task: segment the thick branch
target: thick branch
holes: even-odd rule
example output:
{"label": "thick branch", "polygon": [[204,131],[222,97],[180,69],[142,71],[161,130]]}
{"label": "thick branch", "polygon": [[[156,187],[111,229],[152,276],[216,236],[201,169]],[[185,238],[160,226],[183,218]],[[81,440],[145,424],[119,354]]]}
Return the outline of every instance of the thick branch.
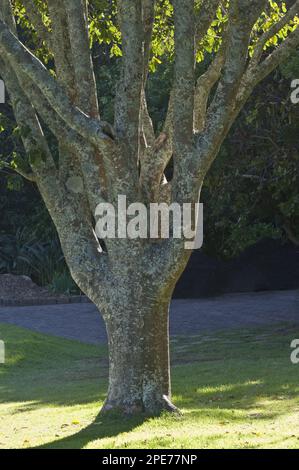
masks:
{"label": "thick branch", "polygon": [[[160,188],[160,184],[162,180],[164,171],[173,154],[174,125],[174,121],[176,114],[174,110],[175,92],[175,88],[173,88],[170,95],[168,109],[166,118],[162,132],[155,142],[151,142],[152,148],[145,152],[141,172],[141,180],[142,184],[146,189],[146,194],[155,194],[155,199]],[[205,120],[206,106],[210,90],[219,77],[223,63],[224,53],[224,47],[222,47],[215,61],[203,78],[198,80],[195,92],[195,119],[194,123],[196,129],[203,126],[199,123]],[[216,13],[216,9],[220,2],[219,0],[210,0],[202,2],[196,25],[196,42],[200,41],[206,33]],[[187,35],[189,43],[189,61],[192,66],[188,69],[193,76],[195,59],[194,52],[192,58],[191,47],[194,51],[194,37],[192,41],[191,35],[194,24],[191,29],[187,31]],[[188,96],[188,102],[193,100],[195,78],[194,75],[189,84],[190,88],[190,93]],[[177,7],[181,9],[184,16],[182,3],[178,2]],[[185,70],[183,66],[180,74],[185,75]],[[193,129],[193,124],[189,123],[189,129]],[[180,104],[176,104],[180,111],[181,109]],[[179,14],[176,18],[180,21]],[[188,113],[191,122],[191,114]],[[178,122],[178,128],[180,128],[180,122]],[[149,190],[152,185],[152,191]],[[181,102],[185,101],[181,98]],[[184,52],[180,54],[183,56]]]}
{"label": "thick branch", "polygon": [[60,117],[64,121],[73,129],[94,144],[105,150],[110,146],[112,141],[107,132],[111,134],[112,131],[108,124],[101,122],[96,119],[92,119],[87,116],[77,108],[74,108],[71,102],[60,85],[49,73],[42,63],[12,34],[3,21],[0,20],[0,51],[6,55],[9,59],[14,68],[19,69],[27,75],[28,75],[41,91],[47,100]]}
{"label": "thick branch", "polygon": [[[40,124],[31,104],[19,83],[16,75],[8,60],[4,57],[0,62],[3,77],[9,92],[15,117],[20,129],[30,128],[30,132],[22,135],[22,139],[25,150],[28,154],[36,152],[37,148],[44,153],[44,162],[37,162],[33,169],[36,174],[43,172],[46,167],[49,172],[55,171],[55,168],[51,153],[48,146]],[[11,29],[16,33],[16,28],[12,11],[10,0],[4,0],[0,10],[0,16],[9,24]],[[15,169],[21,174],[28,179],[35,180],[36,176],[20,169]]]}
{"label": "thick branch", "polygon": [[94,117],[98,117],[99,113],[96,86],[92,60],[89,46],[88,27],[88,18],[86,18],[86,6],[84,0],[64,0],[68,23],[69,40],[71,49],[72,61],[75,77],[77,97],[76,102],[79,108],[83,110],[87,114]]}
{"label": "thick branch", "polygon": [[[86,184],[86,189],[91,209],[94,212],[96,205],[102,200],[104,187],[103,163],[95,148],[85,142],[77,132],[67,127],[47,102],[39,90],[29,78],[24,74],[20,74],[18,78],[23,89],[26,90],[26,95],[40,116],[56,137],[59,142],[64,144],[70,152],[74,152],[78,157],[78,161],[81,167],[82,174]],[[66,165],[74,165],[71,161],[66,162],[62,155],[67,153],[64,150],[64,153],[60,152],[59,163],[60,177],[65,184]],[[109,166],[109,161],[105,163]]]}
{"label": "thick branch", "polygon": [[149,146],[153,145],[155,137],[155,135],[152,121],[148,111],[146,92],[145,92],[149,68],[149,64],[151,52],[151,45],[155,12],[155,0],[144,0],[142,3],[142,16],[144,40],[144,60],[143,83],[141,99],[141,114],[140,118],[141,122],[141,127],[142,140],[141,144],[143,148],[140,157],[143,158],[142,154],[144,149]]}
{"label": "thick branch", "polygon": [[123,52],[122,63],[122,71],[116,99],[115,122],[116,132],[122,144],[128,170],[132,172],[132,177],[136,185],[137,179],[137,162],[139,157],[141,96],[143,87],[144,67],[144,51],[143,47],[144,35],[142,20],[142,14],[141,1],[137,0],[119,0],[118,5],[120,26],[122,34],[122,48]]}
{"label": "thick branch", "polygon": [[[289,35],[289,37],[262,62],[254,68],[251,63],[243,75],[238,87],[236,94],[233,96],[222,117],[218,124],[217,120],[213,121],[211,107],[209,111],[209,121],[205,131],[198,137],[198,151],[200,156],[199,169],[199,176],[202,181],[216,156],[220,147],[230,128],[252,92],[257,84],[265,78],[269,74],[294,51],[295,51],[299,44],[299,27]],[[212,121],[215,125],[211,125]]]}
{"label": "thick branch", "polygon": [[65,91],[71,100],[74,101],[76,92],[75,87],[75,80],[71,54],[71,46],[68,34],[67,20],[64,5],[62,0],[52,0],[48,2],[49,15],[51,20],[51,27],[52,31],[51,38],[51,44],[54,57],[57,80],[64,85]]}
{"label": "thick branch", "polygon": [[225,60],[226,50],[227,45],[224,37],[223,42],[220,49],[217,54],[215,58],[210,65],[205,73],[198,78],[196,85],[195,92],[194,115],[195,128],[197,132],[202,132],[204,128],[207,108],[208,100],[212,89],[219,79],[221,74],[222,68],[224,64]]}
{"label": "thick branch", "polygon": [[148,71],[150,57],[151,51],[151,45],[152,39],[153,27],[155,16],[155,6],[156,0],[142,0],[142,20],[143,24],[144,42],[144,87],[145,87]]}
{"label": "thick branch", "polygon": [[229,15],[228,40],[226,60],[223,69],[223,74],[218,86],[215,96],[207,114],[207,121],[205,129],[198,137],[198,148],[201,156],[199,166],[200,179],[202,179],[208,170],[233,120],[234,109],[238,93],[246,66],[248,55],[248,47],[252,28],[264,7],[266,1],[254,0],[232,0],[230,4]]}
{"label": "thick branch", "polygon": [[174,123],[174,131],[175,151],[180,152],[180,146],[190,145],[193,135],[194,92],[195,80],[195,45],[194,41],[195,29],[195,23],[194,0],[174,0],[175,43],[175,57],[174,96],[174,113],[173,117]]}
{"label": "thick branch", "polygon": [[45,158],[43,162],[35,162],[33,170],[38,173],[46,168],[50,171],[56,171],[53,160],[40,124],[30,101],[24,93],[13,70],[10,66],[10,64],[0,59],[1,71],[9,92],[15,117],[20,129],[30,129],[30,131],[21,136],[26,153],[30,155],[38,149],[43,152]]}

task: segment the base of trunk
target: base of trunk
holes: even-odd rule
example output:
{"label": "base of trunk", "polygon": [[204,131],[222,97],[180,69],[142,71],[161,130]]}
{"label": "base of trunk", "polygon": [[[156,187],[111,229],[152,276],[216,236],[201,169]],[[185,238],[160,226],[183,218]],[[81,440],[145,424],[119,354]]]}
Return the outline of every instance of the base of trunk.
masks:
{"label": "base of trunk", "polygon": [[138,304],[129,298],[127,304],[114,308],[107,316],[106,323],[109,345],[109,384],[108,395],[101,413],[113,412],[128,415],[144,414],[149,415],[159,415],[162,411],[178,412],[177,408],[170,402],[171,398],[169,354],[169,332],[168,317],[170,301],[157,300],[156,302],[148,302],[148,298],[144,298]]}
{"label": "base of trunk", "polygon": [[177,414],[181,414],[180,410],[172,403],[168,397],[164,395],[161,398],[161,400],[156,400],[152,402],[136,402],[132,403],[129,399],[122,402],[116,402],[112,400],[107,399],[103,406],[101,410],[101,414],[110,414],[131,416],[143,414],[153,416],[157,416],[164,412],[172,413]]}

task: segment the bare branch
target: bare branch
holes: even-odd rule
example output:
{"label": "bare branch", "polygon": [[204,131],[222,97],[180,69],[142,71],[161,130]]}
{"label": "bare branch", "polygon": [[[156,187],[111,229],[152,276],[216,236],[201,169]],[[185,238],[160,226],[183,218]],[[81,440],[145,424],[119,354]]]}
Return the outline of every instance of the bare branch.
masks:
{"label": "bare branch", "polygon": [[68,23],[69,40],[72,54],[72,62],[74,70],[77,95],[76,104],[87,114],[94,117],[99,117],[98,103],[95,79],[92,60],[89,46],[88,27],[88,19],[86,16],[86,6],[84,0],[64,0]]}
{"label": "bare branch", "polygon": [[[149,68],[149,64],[151,51],[151,45],[153,28],[155,13],[155,0],[143,0],[142,5],[142,16],[144,40],[144,60],[143,83],[141,99],[141,114],[140,118],[141,124],[141,130],[143,142],[143,148],[153,145],[155,139],[155,135],[152,121],[148,111],[147,100],[145,91]],[[140,157],[143,158],[142,151]]]}
{"label": "bare branch", "polygon": [[144,87],[145,87],[148,71],[151,49],[151,43],[152,39],[153,27],[155,15],[155,6],[156,0],[142,0],[142,17],[144,37]]}
{"label": "bare branch", "polygon": [[195,92],[194,115],[195,128],[197,132],[203,131],[205,123],[208,100],[212,89],[219,79],[221,74],[222,68],[225,61],[227,44],[225,38],[223,38],[223,42],[220,49],[217,54],[215,58],[210,65],[205,73],[198,78],[196,85]]}
{"label": "bare branch", "polygon": [[194,107],[195,68],[195,21],[194,0],[174,0],[175,43],[175,63],[174,67],[175,71],[174,82],[174,104],[173,102],[174,112],[173,116],[174,124],[174,137],[175,151],[180,152],[180,145],[190,145],[193,137]]}
{"label": "bare branch", "polygon": [[139,157],[141,94],[143,86],[144,66],[144,53],[143,46],[144,34],[143,30],[141,1],[137,0],[119,0],[118,5],[120,26],[122,34],[122,47],[123,51],[122,64],[122,71],[116,99],[115,120],[115,126],[117,135],[121,141],[128,168],[131,172],[133,183],[137,184],[137,162]]}
{"label": "bare branch", "polygon": [[48,2],[49,15],[51,20],[52,35],[51,33],[51,44],[54,57],[56,74],[58,81],[64,85],[67,94],[73,103],[76,95],[74,70],[72,62],[71,47],[68,32],[66,13],[63,2],[62,0],[52,0]]}
{"label": "bare branch", "polygon": [[15,18],[14,18],[12,9],[11,0],[2,0],[2,4],[0,6],[0,19],[1,19],[6,22],[6,23],[11,30],[12,31],[16,34],[16,27]]}
{"label": "bare branch", "polygon": [[[155,146],[157,154],[152,164],[156,171],[160,182],[165,168],[173,154],[173,139],[175,134],[174,127],[174,121],[176,114],[174,110],[175,94],[175,89],[173,88],[170,94],[168,109],[162,133],[155,142]],[[188,30],[190,56],[189,54],[189,61],[192,66],[189,65],[190,79],[188,100],[191,101],[195,98],[196,114],[194,115],[195,121],[194,120],[195,127],[199,127],[199,121],[200,117],[199,110],[202,109],[201,104],[203,101],[201,93],[203,92],[203,81],[207,81],[209,75],[212,71],[212,66],[209,72],[202,81],[198,81],[197,86],[195,91],[195,83],[194,71],[195,57],[191,58],[191,48],[194,48],[192,36],[194,29],[194,25],[191,25],[191,29]],[[200,41],[207,31],[216,13],[216,9],[220,2],[220,0],[203,1],[198,15],[198,19],[195,26],[196,30],[195,36],[196,42]],[[181,8],[182,16],[184,15],[182,3],[178,2],[178,7]],[[218,54],[218,65],[214,67],[216,68],[220,65],[220,58]],[[181,96],[181,102],[187,103]],[[182,58],[184,55],[184,51],[180,52]],[[179,103],[178,105],[179,112],[181,108]],[[189,121],[189,129],[192,127]],[[180,128],[180,121],[177,126]],[[188,119],[192,119],[190,114]],[[181,74],[185,75],[183,70]],[[206,95],[209,94],[207,89]],[[195,93],[195,97],[191,98]],[[191,74],[194,77],[191,79]],[[188,94],[187,89],[185,94]],[[178,21],[180,21],[179,14]],[[192,130],[193,132],[193,123]]]}

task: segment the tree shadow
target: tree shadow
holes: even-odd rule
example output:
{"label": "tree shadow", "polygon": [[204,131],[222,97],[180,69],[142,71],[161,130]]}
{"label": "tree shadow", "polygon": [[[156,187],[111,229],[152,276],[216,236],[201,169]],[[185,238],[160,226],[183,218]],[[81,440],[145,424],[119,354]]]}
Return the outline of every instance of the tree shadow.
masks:
{"label": "tree shadow", "polygon": [[[180,343],[176,344],[177,354],[182,355],[187,363],[175,363],[173,370],[173,387],[176,405],[185,411],[178,424],[173,421],[175,427],[182,426],[189,420],[203,425],[211,419],[220,426],[229,422],[237,424],[247,421],[253,423],[257,420],[270,420],[289,412],[288,399],[292,399],[298,395],[298,371],[289,361],[289,333],[293,336],[293,328],[285,330],[285,338],[281,329],[277,332],[279,343],[275,341],[275,332],[270,330],[267,338],[254,334],[243,344],[239,337],[236,345],[227,334],[211,351],[209,344],[200,347],[198,338],[184,339],[184,347],[188,341],[189,347],[180,352]],[[21,365],[11,364],[1,378],[2,403],[16,403],[10,414],[29,412],[48,405],[62,407],[92,404],[96,410],[104,400],[106,395],[108,373],[106,351],[89,349],[77,351],[71,355],[64,355],[63,362],[58,354],[49,360],[49,348],[43,344],[42,356],[38,348],[40,360]],[[147,422],[149,417],[145,415],[138,417],[118,417],[98,414],[88,426],[70,435],[54,437],[54,429],[52,440],[33,449],[81,449],[93,442],[117,437],[124,433],[130,432]],[[217,432],[213,438],[216,444],[221,437]],[[272,407],[272,403],[280,399],[279,406]],[[147,444],[156,438],[150,435]]]}
{"label": "tree shadow", "polygon": [[132,431],[137,427],[144,423],[148,418],[147,416],[131,417],[119,417],[107,415],[103,415],[99,413],[92,423],[77,433],[58,439],[36,447],[32,447],[32,449],[82,449],[89,443],[93,441],[107,438],[116,437],[123,433]]}
{"label": "tree shadow", "polygon": [[[213,421],[225,427],[228,423],[237,425],[246,422],[253,425],[275,419],[289,412],[288,405],[285,407],[282,399],[279,409],[272,409],[267,401],[294,397],[298,394],[298,388],[294,382],[286,391],[285,386],[285,380],[283,379],[275,384],[269,383],[263,375],[241,373],[238,381],[226,380],[214,381],[212,388],[216,389],[220,386],[225,388],[220,391],[204,391],[201,382],[196,392],[190,385],[185,391],[175,372],[174,377],[175,392],[179,394],[174,403],[185,412],[181,417],[174,417],[173,424],[183,426],[184,422],[197,421],[203,425],[212,417]],[[92,423],[77,433],[50,442],[35,448],[44,449],[81,449],[96,440],[100,441],[107,438],[116,438],[123,433],[130,432],[149,421],[149,416],[129,417],[115,417],[98,414]],[[213,436],[209,436],[216,444],[224,436],[217,433]],[[148,440],[148,446],[152,440],[156,440],[153,434]]]}

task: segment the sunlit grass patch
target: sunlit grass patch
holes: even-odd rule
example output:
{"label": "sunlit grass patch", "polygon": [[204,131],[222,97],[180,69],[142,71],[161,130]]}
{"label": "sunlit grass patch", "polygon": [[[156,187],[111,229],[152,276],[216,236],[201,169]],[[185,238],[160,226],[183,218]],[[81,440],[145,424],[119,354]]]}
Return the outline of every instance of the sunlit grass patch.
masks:
{"label": "sunlit grass patch", "polygon": [[12,326],[0,324],[0,337],[5,341],[7,362],[0,366],[0,448],[52,447],[67,448],[239,448],[278,447],[299,448],[298,422],[299,418],[299,367],[290,362],[290,341],[299,334],[292,325],[285,325],[188,337],[175,337],[172,342],[173,382],[173,401],[183,412],[183,416],[172,416],[164,415],[159,418],[108,419],[98,415],[106,393],[108,368],[106,348],[89,345],[35,333]]}

